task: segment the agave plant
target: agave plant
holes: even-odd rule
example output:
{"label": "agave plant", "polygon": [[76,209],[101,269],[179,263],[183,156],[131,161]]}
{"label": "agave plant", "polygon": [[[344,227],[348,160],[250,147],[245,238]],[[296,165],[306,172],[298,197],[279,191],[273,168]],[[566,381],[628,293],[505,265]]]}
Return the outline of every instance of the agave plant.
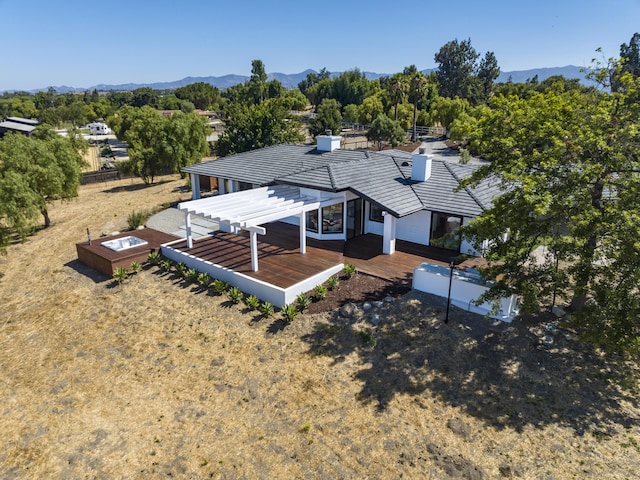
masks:
{"label": "agave plant", "polygon": [[226,292],[228,288],[228,283],[222,280],[218,279],[217,279],[212,282],[212,287],[214,291],[217,295],[220,295]]}
{"label": "agave plant", "polygon": [[244,295],[242,291],[237,287],[236,288],[235,286],[230,288],[227,292],[227,294],[232,302],[236,304],[240,303],[243,299]]}
{"label": "agave plant", "polygon": [[296,298],[296,304],[299,310],[299,311],[303,311],[310,305],[312,301],[312,297],[307,293],[303,293],[305,292],[299,294]]}
{"label": "agave plant", "polygon": [[165,259],[160,262],[160,266],[163,271],[168,272],[171,270],[173,263],[171,260]]}
{"label": "agave plant", "polygon": [[113,277],[117,282],[118,284],[122,284],[126,279],[128,276],[128,272],[125,268],[121,267],[116,267],[118,268],[115,268],[113,273]]}
{"label": "agave plant", "polygon": [[357,273],[357,270],[355,266],[351,264],[346,264],[344,267],[344,271],[347,278],[350,278]]}
{"label": "agave plant", "polygon": [[326,283],[328,290],[333,290],[338,287],[338,286],[340,282],[339,278],[337,276],[333,276],[328,279]]}
{"label": "agave plant", "polygon": [[186,277],[189,281],[194,283],[197,282],[200,274],[197,270],[193,268],[189,268],[186,272]]}
{"label": "agave plant", "polygon": [[181,277],[185,277],[187,274],[188,268],[186,264],[182,262],[181,262],[176,265],[175,270],[177,274]]}
{"label": "agave plant", "polygon": [[315,297],[319,300],[324,300],[327,296],[327,288],[323,285],[319,285],[314,288],[314,293]]}
{"label": "agave plant", "polygon": [[274,315],[275,310],[274,305],[268,302],[264,302],[259,306],[259,311],[262,316],[266,318],[268,318]]}
{"label": "agave plant", "polygon": [[259,298],[254,295],[251,295],[245,298],[245,302],[248,308],[253,311],[258,309],[260,305],[260,301]]}
{"label": "agave plant", "polygon": [[201,286],[205,288],[209,286],[212,280],[211,277],[208,273],[199,273],[197,277],[197,283],[201,285]]}
{"label": "agave plant", "polygon": [[135,274],[141,271],[142,267],[142,266],[139,262],[133,261],[130,266],[130,270],[129,268],[131,274]]}
{"label": "agave plant", "polygon": [[298,314],[299,313],[296,307],[292,304],[286,304],[281,310],[281,314],[282,316],[284,321],[288,323],[292,322],[293,320]]}
{"label": "agave plant", "polygon": [[160,253],[156,252],[150,252],[148,256],[147,257],[147,262],[151,265],[159,265],[161,261],[161,257]]}

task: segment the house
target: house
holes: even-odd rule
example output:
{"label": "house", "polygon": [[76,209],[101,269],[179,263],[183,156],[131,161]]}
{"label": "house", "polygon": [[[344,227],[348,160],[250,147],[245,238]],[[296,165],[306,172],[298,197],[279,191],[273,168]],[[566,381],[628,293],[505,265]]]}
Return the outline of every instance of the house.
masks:
{"label": "house", "polygon": [[[340,149],[340,136],[317,136],[317,145],[278,145],[205,162],[183,168],[191,177],[192,200],[178,205],[185,215],[186,239],[162,247],[163,255],[196,269],[201,269],[279,307],[292,302],[297,294],[311,289],[339,271],[343,267],[334,263],[329,269],[311,274],[307,280],[272,289],[260,274],[258,238],[267,234],[267,230],[276,228],[272,222],[288,224],[289,239],[297,239],[300,254],[295,261],[302,262],[308,259],[306,243],[356,242],[360,236],[382,238],[380,256],[394,255],[398,240],[437,250],[441,257],[452,259],[462,254],[480,256],[473,244],[459,235],[459,229],[491,207],[493,199],[501,193],[497,185],[487,180],[474,188],[459,188],[461,183],[477,166],[458,164],[435,159],[424,153],[411,154],[395,150],[376,152]],[[208,252],[221,251],[219,247],[194,245],[191,215],[199,215],[218,222],[223,237],[236,233],[247,232],[250,241],[241,248],[250,249],[251,270],[239,275]],[[466,279],[457,278],[460,292],[474,292],[474,298],[450,296],[452,300],[470,310],[478,290]],[[217,183],[219,195],[202,198],[200,188],[205,178]],[[432,283],[427,275],[443,276],[441,272],[422,268],[416,270],[419,284]],[[512,318],[515,303],[512,297],[503,303],[508,311],[498,318]],[[489,313],[491,306],[483,305],[480,311]],[[286,254],[280,261],[290,261],[292,255]],[[236,253],[240,242],[232,242]]]}
{"label": "house", "polygon": [[36,127],[39,123],[39,121],[34,119],[28,119],[20,117],[7,117],[2,121],[0,121],[0,138],[7,133],[19,133],[23,134],[27,136],[31,136]]}
{"label": "house", "polygon": [[[395,150],[376,152],[340,149],[340,136],[318,136],[318,145],[278,145],[222,158],[183,168],[184,173],[190,173],[194,201],[200,198],[201,177],[214,177],[220,194],[246,191],[262,187],[273,186],[295,192],[302,198],[318,203],[317,208],[305,207],[304,226],[306,237],[322,240],[347,240],[367,232],[383,236],[383,250],[387,255],[394,252],[396,238],[424,245],[434,245],[450,251],[453,256],[460,254],[480,255],[470,242],[456,235],[458,229],[490,207],[492,198],[500,194],[498,187],[486,181],[474,189],[456,190],[462,179],[470,174],[476,167],[437,160],[426,154],[410,154]],[[238,221],[238,203],[242,203],[243,195],[234,199],[232,217],[225,221],[224,208],[218,209],[222,229],[243,228]],[[300,226],[299,212],[283,210],[281,221]],[[244,196],[249,205],[257,201],[248,194]],[[213,209],[216,199],[210,202]]]}

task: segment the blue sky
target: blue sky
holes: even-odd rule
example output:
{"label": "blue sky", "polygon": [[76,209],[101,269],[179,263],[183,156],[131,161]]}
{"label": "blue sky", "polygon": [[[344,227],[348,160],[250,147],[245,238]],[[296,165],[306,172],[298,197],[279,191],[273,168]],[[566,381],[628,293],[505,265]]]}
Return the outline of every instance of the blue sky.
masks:
{"label": "blue sky", "polygon": [[435,67],[434,54],[449,40],[471,38],[472,45],[479,52],[494,51],[502,71],[571,65],[588,66],[600,46],[606,57],[618,56],[620,43],[627,43],[635,32],[640,31],[640,0],[563,0],[530,2],[486,0],[441,2],[370,0],[357,2],[346,0],[297,1],[197,0],[113,0],[101,1],[0,0],[0,30],[3,46],[0,55],[0,90],[24,90],[63,85],[85,88],[98,84],[142,83],[178,80],[187,76],[219,76],[230,73],[250,75],[251,59],[262,59],[268,72],[297,73],[309,68],[341,71],[352,68],[381,73],[395,73],[411,63],[422,69]]}

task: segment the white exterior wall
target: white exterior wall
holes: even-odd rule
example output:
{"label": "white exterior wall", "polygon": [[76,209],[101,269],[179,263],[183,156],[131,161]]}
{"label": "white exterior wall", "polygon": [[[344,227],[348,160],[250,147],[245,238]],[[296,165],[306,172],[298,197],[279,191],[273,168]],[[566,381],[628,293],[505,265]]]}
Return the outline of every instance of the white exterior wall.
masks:
{"label": "white exterior wall", "polygon": [[397,230],[396,235],[397,239],[409,241],[424,245],[428,245],[429,241],[431,217],[431,211],[420,211],[397,220]]}
{"label": "white exterior wall", "polygon": [[254,295],[263,301],[271,302],[275,307],[280,308],[287,304],[295,302],[297,296],[301,293],[310,291],[316,286],[322,284],[332,276],[340,272],[345,267],[342,263],[322,272],[288,288],[281,288],[256,279],[194,256],[173,248],[172,244],[179,243],[181,240],[160,246],[162,255],[175,262],[183,262],[189,268],[193,268],[200,272],[207,273],[214,279],[220,279],[238,288],[248,295]]}
{"label": "white exterior wall", "polygon": [[[486,302],[480,305],[475,305],[474,301],[489,288],[469,280],[455,274],[451,283],[451,304],[466,311],[484,315],[507,322],[511,322],[518,312],[517,300],[515,295],[500,299],[498,313],[492,313],[493,305]],[[450,268],[424,263],[414,269],[412,288],[448,299],[450,275]]]}
{"label": "white exterior wall", "polygon": [[[472,243],[467,240],[463,238],[461,244],[461,250],[460,248],[461,253],[476,256],[482,256],[481,252],[480,252],[474,248]],[[463,226],[467,226],[472,219],[464,216],[463,221]]]}

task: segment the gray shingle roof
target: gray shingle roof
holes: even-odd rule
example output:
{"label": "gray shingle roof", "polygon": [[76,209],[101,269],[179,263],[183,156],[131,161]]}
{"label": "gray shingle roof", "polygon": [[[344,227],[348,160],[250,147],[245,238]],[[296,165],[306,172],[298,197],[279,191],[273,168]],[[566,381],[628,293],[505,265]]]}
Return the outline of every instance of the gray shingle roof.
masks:
{"label": "gray shingle roof", "polygon": [[277,183],[301,186],[328,191],[340,191],[349,190],[380,206],[398,218],[424,209],[473,217],[478,215],[491,206],[491,199],[501,193],[496,186],[487,180],[475,188],[456,191],[461,179],[469,175],[475,167],[471,165],[461,165],[433,159],[431,177],[424,182],[411,181],[411,154],[399,151],[385,153],[339,149],[332,152],[318,152],[315,146],[289,145],[278,145],[230,156],[184,168],[185,172],[231,179],[261,185]]}

